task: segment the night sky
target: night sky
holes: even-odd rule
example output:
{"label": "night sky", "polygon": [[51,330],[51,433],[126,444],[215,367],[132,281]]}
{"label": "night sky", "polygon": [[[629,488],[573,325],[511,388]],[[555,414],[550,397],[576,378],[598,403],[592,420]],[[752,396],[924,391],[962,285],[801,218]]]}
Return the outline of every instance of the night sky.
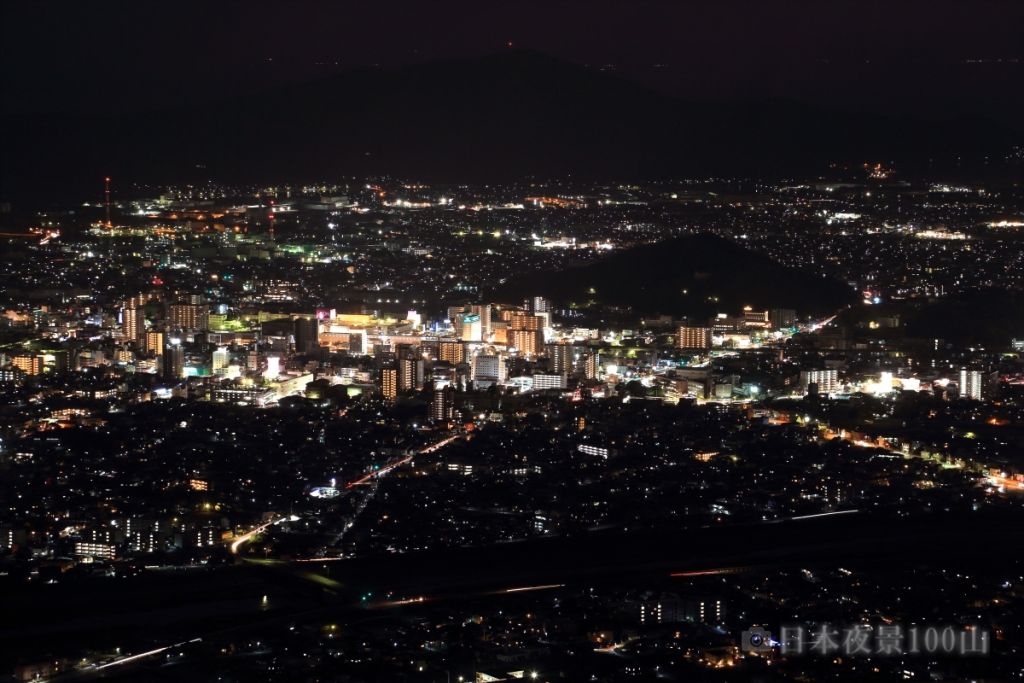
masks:
{"label": "night sky", "polygon": [[690,100],[785,98],[850,109],[909,112],[922,115],[971,112],[1014,122],[1024,104],[1024,39],[1024,2],[913,2],[638,1],[452,2],[249,2],[4,2],[2,28],[5,113],[115,111],[155,108],[325,76],[337,70],[369,66],[391,67],[439,59],[473,57],[513,47],[544,52],[578,63],[609,68],[627,77]]}

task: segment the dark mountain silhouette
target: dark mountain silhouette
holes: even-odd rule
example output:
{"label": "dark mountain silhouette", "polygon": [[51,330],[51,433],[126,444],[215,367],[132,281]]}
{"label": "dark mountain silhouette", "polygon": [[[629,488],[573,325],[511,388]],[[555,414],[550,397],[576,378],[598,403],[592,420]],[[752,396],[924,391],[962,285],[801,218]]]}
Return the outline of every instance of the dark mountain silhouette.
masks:
{"label": "dark mountain silhouette", "polygon": [[92,196],[102,175],[113,175],[121,181],[176,182],[210,178],[220,181],[272,182],[382,173],[441,181],[501,180],[528,176],[615,179],[636,179],[695,174],[786,173],[802,170],[821,171],[829,161],[908,160],[1005,150],[1012,135],[985,121],[957,120],[927,122],[827,111],[781,101],[709,105],[683,102],[600,71],[528,52],[507,52],[485,58],[431,63],[390,70],[359,70],[255,95],[226,96],[222,101],[194,101],[185,107],[121,116],[73,117],[54,115],[4,117],[5,143],[0,190],[6,198],[85,191]]}
{"label": "dark mountain silhouette", "polygon": [[838,281],[813,276],[780,265],[759,254],[726,239],[708,235],[682,237],[621,251],[599,261],[557,272],[527,274],[509,282],[495,291],[492,298],[501,302],[518,302],[528,295],[548,296],[561,307],[593,301],[604,305],[625,307],[633,314],[666,314],[705,318],[720,312],[737,313],[745,304],[758,308],[793,308],[804,314],[828,314],[857,300],[856,293]]}

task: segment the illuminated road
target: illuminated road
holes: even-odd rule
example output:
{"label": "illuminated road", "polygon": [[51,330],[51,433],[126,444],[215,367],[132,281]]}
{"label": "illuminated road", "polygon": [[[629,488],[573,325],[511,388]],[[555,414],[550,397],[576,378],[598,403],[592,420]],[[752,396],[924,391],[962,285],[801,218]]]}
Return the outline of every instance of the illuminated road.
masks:
{"label": "illuminated road", "polygon": [[98,671],[139,661],[139,660],[159,654],[175,648],[202,641],[202,638],[195,638],[190,640],[181,642],[132,655],[129,655],[101,665],[95,666],[94,669]]}
{"label": "illuminated road", "polygon": [[807,332],[814,333],[824,328],[837,318],[837,315],[833,315],[820,321],[813,321],[809,324],[800,326],[800,330],[803,332]]}
{"label": "illuminated road", "polygon": [[351,488],[365,484],[376,478],[380,478],[395,469],[409,463],[418,455],[431,453],[436,451],[462,436],[457,434],[448,437],[421,449],[415,453],[393,461],[379,469],[371,471],[361,477],[346,484],[346,488]]}
{"label": "illuminated road", "polygon": [[234,539],[230,546],[230,550],[232,554],[237,554],[242,545],[249,542],[254,537],[261,533],[271,526],[278,524],[285,521],[296,521],[300,518],[293,516],[289,517],[284,517],[269,521],[262,524]]}
{"label": "illuminated road", "polygon": [[[447,437],[425,447],[413,454],[393,461],[382,468],[370,472],[346,484],[345,488],[350,489],[373,482],[397,468],[409,463],[418,455],[433,453],[459,438],[464,438],[459,434]],[[239,536],[232,541],[229,547],[231,553],[237,555],[244,544],[249,542],[270,527],[285,521],[297,521],[297,516],[279,518],[266,522]],[[333,544],[337,544],[354,523],[354,521],[348,524],[336,537]],[[366,500],[359,506],[359,513],[366,507]],[[323,561],[318,558],[309,558],[310,561]]]}
{"label": "illuminated road", "polygon": [[175,649],[187,647],[203,641],[200,637],[190,639],[146,651],[124,656],[102,664],[93,664],[62,672],[53,676],[36,678],[32,680],[42,683],[53,680],[66,681],[92,678],[115,668],[142,663],[148,659]]}
{"label": "illuminated road", "polygon": [[985,478],[985,483],[993,487],[998,489],[1002,492],[1009,492],[1024,493],[1024,480],[1014,478],[1001,475],[993,475]]}

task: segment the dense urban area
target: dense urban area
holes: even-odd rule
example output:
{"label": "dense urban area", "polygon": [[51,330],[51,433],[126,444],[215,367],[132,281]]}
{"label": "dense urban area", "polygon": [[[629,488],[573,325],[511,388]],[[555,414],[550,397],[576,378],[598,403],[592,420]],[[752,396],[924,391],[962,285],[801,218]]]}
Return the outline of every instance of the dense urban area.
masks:
{"label": "dense urban area", "polygon": [[1020,680],[1024,673],[1024,538],[1024,190],[1019,185],[904,177],[889,164],[870,162],[819,178],[782,181],[716,178],[637,184],[546,182],[445,186],[380,177],[272,187],[137,186],[122,178],[98,178],[93,200],[21,216],[6,209],[0,243],[0,584],[4,597],[0,674],[16,680],[248,680],[433,681],[839,681]]}

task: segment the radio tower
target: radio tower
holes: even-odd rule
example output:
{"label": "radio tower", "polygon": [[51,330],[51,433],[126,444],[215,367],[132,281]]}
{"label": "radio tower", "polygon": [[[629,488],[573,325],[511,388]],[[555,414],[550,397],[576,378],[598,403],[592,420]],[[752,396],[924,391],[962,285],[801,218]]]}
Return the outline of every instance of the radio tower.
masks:
{"label": "radio tower", "polygon": [[109,176],[104,178],[105,209],[106,227],[111,228],[112,227],[111,216],[110,191],[110,183],[111,179]]}

